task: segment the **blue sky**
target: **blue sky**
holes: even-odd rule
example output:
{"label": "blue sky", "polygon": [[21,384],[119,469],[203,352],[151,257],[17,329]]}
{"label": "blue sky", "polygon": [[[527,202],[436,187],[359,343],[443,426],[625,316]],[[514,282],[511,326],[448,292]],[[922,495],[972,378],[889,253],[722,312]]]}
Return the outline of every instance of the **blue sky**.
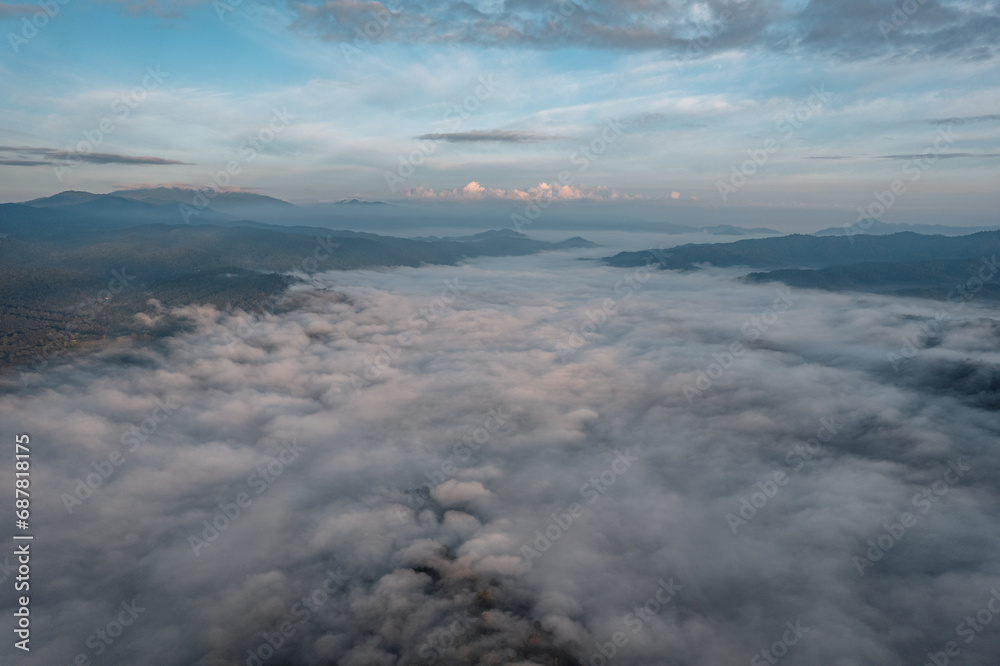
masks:
{"label": "blue sky", "polygon": [[[0,199],[13,202],[72,188],[100,192],[145,184],[212,185],[211,175],[235,165],[225,182],[303,204],[352,197],[375,199],[518,200],[544,190],[566,198],[634,200],[709,206],[856,210],[900,178],[907,185],[897,209],[934,206],[962,217],[996,218],[1000,164],[1000,11],[997,0],[909,0],[910,4],[856,0],[833,2],[738,0],[601,0],[438,2],[281,1],[51,0],[47,18],[37,3],[0,3],[0,25],[4,35],[0,71]],[[374,36],[368,43],[355,38],[367,26]],[[552,188],[569,171],[569,186]]]}

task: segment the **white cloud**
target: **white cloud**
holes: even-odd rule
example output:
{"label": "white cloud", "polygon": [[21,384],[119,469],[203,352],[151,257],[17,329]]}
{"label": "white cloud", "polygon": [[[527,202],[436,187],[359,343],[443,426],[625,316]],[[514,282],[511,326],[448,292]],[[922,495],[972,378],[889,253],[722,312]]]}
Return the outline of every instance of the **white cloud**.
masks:
{"label": "white cloud", "polygon": [[[39,638],[36,658],[58,663],[87,650],[86,639],[122,601],[134,597],[149,609],[102,658],[106,664],[239,663],[335,570],[351,579],[299,623],[279,658],[300,663],[390,663],[423,661],[419,649],[464,650],[458,660],[582,661],[623,626],[624,618],[670,577],[684,588],[615,658],[616,663],[642,666],[675,654],[689,666],[745,662],[780,635],[785,621],[799,618],[812,630],[789,654],[789,663],[915,663],[953,637],[956,620],[976,611],[1000,582],[995,571],[997,456],[982,443],[993,441],[995,389],[962,385],[964,359],[977,358],[985,370],[1000,364],[995,309],[974,302],[934,348],[922,351],[898,378],[884,358],[917,323],[933,317],[937,302],[807,291],[754,343],[740,329],[774,302],[774,286],[739,284],[736,271],[634,273],[577,260],[611,252],[604,250],[479,260],[461,266],[330,273],[325,277],[336,294],[297,286],[296,309],[260,319],[189,308],[194,329],[150,348],[110,349],[49,370],[24,387],[6,378],[0,416],[5,438],[27,429],[34,440],[32,517],[45,529],[33,615],[53,630]],[[899,515],[959,455],[973,468],[862,578],[851,561]],[[121,435],[153,414],[159,399],[178,406],[71,515],[60,497],[121,446]],[[468,288],[358,393],[350,384],[442,289],[442,281],[458,278]],[[790,479],[735,536],[725,518],[779,468]],[[683,390],[737,339],[747,351],[690,404]],[[823,418],[835,418],[839,433],[797,472],[789,471],[786,455],[815,436]],[[609,297],[618,308],[574,354],[561,360],[556,350]],[[231,507],[241,492],[253,501],[195,557],[189,540]],[[996,633],[985,632],[962,650],[968,659],[989,659],[999,647]],[[462,447],[498,406],[508,418],[475,449]],[[466,612],[474,620],[460,647],[441,637]],[[521,546],[535,547],[540,533],[552,543],[527,567]],[[638,460],[625,470],[615,460],[625,449]],[[293,441],[301,454],[279,461]],[[630,297],[615,286],[632,276]]]}

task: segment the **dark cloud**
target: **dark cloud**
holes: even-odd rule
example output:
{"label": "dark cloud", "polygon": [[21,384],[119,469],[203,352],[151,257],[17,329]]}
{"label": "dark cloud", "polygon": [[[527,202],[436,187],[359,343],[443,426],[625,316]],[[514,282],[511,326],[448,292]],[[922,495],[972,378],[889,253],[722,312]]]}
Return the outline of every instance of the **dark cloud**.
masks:
{"label": "dark cloud", "polygon": [[4,18],[22,16],[27,16],[42,11],[39,5],[4,3],[0,3],[0,18]]}
{"label": "dark cloud", "polygon": [[[635,0],[627,2],[600,0],[583,4],[566,0],[531,3],[520,1],[503,3],[497,11],[480,10],[468,2],[450,3],[425,0],[404,5],[376,34],[375,40],[406,42],[456,42],[498,47],[650,49],[665,51],[682,60],[733,50],[760,49],[783,52],[821,52],[850,59],[890,55],[910,57],[947,56],[993,58],[1000,29],[1000,18],[994,4],[985,0],[968,3],[952,0],[927,0],[909,14],[877,0],[857,0],[834,4],[813,1],[797,12],[778,3],[718,0]],[[372,13],[382,5],[351,0],[332,0],[320,4],[293,0],[290,4],[297,16],[294,26],[331,40],[348,42],[356,39],[355,29],[373,20]]]}
{"label": "dark cloud", "polygon": [[945,159],[974,158],[993,158],[1000,157],[1000,153],[976,153],[958,152],[956,153],[938,153],[933,155],[913,154],[875,156],[874,159],[906,160],[925,159],[929,157]]}
{"label": "dark cloud", "polygon": [[[291,28],[329,40],[355,46],[357,39],[406,43],[459,43],[501,48],[522,47],[537,49],[583,48],[635,50],[660,50],[681,62],[711,54],[745,49],[800,53],[821,53],[847,59],[886,57],[919,58],[952,57],[974,60],[994,58],[1000,38],[1000,15],[992,0],[928,0],[912,3],[913,11],[877,0],[849,0],[835,4],[813,0],[798,10],[784,3],[741,0],[593,0],[584,3],[576,0],[512,1],[487,4],[464,1],[418,0],[403,3],[354,0],[275,0],[274,4],[292,11]],[[130,12],[172,17],[181,16],[189,5],[208,4],[208,0],[118,0]]]}
{"label": "dark cloud", "polygon": [[[271,316],[192,307],[171,312],[152,306],[138,321],[175,317],[185,331],[155,347],[114,348],[19,379],[15,373],[0,382],[0,435],[32,434],[32,515],[45,539],[32,562],[33,659],[70,664],[92,635],[134,598],[145,611],[100,657],[104,664],[243,664],[270,636],[282,646],[265,664],[600,664],[594,652],[624,632],[612,663],[633,666],[671,663],[688,666],[747,663],[797,623],[808,630],[781,663],[914,665],[956,640],[956,624],[985,606],[1000,582],[996,567],[1000,457],[995,449],[1000,319],[995,306],[973,300],[957,310],[949,303],[741,284],[738,271],[675,272],[607,267],[587,261],[620,248],[477,261],[461,266],[329,273],[295,288]],[[63,505],[80,480],[102,471],[131,435],[138,443],[71,515]],[[995,620],[960,648],[966,663],[991,663],[1000,648],[1000,624]],[[682,587],[636,625],[635,609],[654,597],[662,581]],[[908,351],[896,372],[887,357],[930,325],[935,338]],[[854,558],[867,557],[870,540],[889,545],[861,575]],[[331,571],[345,580],[304,607]],[[253,500],[229,520],[240,492]],[[196,557],[190,537],[212,539]],[[13,479],[11,458],[0,460],[0,474]],[[734,535],[727,515],[748,516]],[[905,511],[916,517],[913,526],[896,527]],[[12,614],[10,594],[3,596],[0,611]],[[524,546],[540,552],[527,565]],[[295,632],[278,637],[283,621]]]}
{"label": "dark cloud", "polygon": [[[132,156],[109,153],[77,152],[44,148],[0,146],[0,165],[15,166],[55,166],[68,163],[115,164],[142,165],[185,165],[190,163],[149,156]],[[19,159],[14,157],[3,157],[3,153],[21,156],[34,156],[46,158],[46,160]]]}
{"label": "dark cloud", "polygon": [[519,143],[537,143],[545,141],[558,140],[566,138],[561,136],[530,132],[497,130],[489,131],[474,131],[451,133],[434,133],[421,135],[417,139],[443,141],[455,143],[480,142]]}
{"label": "dark cloud", "polygon": [[933,125],[955,125],[970,124],[994,121],[1000,121],[1000,114],[992,114],[987,115],[964,117],[957,117],[938,119],[932,119],[927,121]]}
{"label": "dark cloud", "polygon": [[[426,1],[402,4],[374,39],[385,41],[476,44],[495,47],[566,48],[682,49],[720,23],[715,17],[726,8],[732,10],[736,5],[725,0],[711,0],[707,3],[652,1],[618,3],[607,0],[583,4],[569,0],[549,0],[535,4],[517,0],[500,4],[496,11],[479,9],[469,2],[450,3]],[[367,3],[354,0],[333,0],[319,4],[290,0],[289,5],[297,16],[292,26],[334,41],[353,41],[356,35],[355,30],[373,20],[372,11],[382,12],[380,3]],[[720,31],[714,39],[722,44],[732,43],[747,31],[747,24],[759,25],[765,14],[748,1],[738,12],[747,23],[737,26],[734,20],[728,30]],[[707,17],[696,4],[714,10],[715,16]],[[662,23],[670,26],[666,28],[655,27]]]}
{"label": "dark cloud", "polygon": [[995,57],[997,37],[1000,32],[1000,18],[995,3],[990,0],[963,2],[956,0],[930,0],[913,3],[906,12],[899,4],[888,4],[874,0],[850,0],[835,5],[811,0],[804,10],[793,18],[791,24],[799,35],[789,39],[804,50],[825,52],[848,59],[887,56],[906,58],[955,57],[978,59]]}

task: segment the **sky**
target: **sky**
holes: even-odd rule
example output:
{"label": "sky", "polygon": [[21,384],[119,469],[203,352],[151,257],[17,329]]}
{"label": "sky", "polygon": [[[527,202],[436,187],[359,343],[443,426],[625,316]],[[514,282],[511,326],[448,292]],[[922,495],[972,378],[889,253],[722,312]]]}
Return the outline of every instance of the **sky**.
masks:
{"label": "sky", "polygon": [[121,188],[163,184],[247,189],[303,204],[353,198],[404,202],[516,202],[536,197],[739,211],[839,212],[848,224],[887,191],[893,198],[886,220],[907,222],[907,215],[930,211],[940,222],[996,224],[1000,159],[1000,4],[996,0],[848,1],[600,0],[438,2],[122,0],[54,0],[44,3],[0,3],[0,201],[21,201],[69,189],[106,192]]}

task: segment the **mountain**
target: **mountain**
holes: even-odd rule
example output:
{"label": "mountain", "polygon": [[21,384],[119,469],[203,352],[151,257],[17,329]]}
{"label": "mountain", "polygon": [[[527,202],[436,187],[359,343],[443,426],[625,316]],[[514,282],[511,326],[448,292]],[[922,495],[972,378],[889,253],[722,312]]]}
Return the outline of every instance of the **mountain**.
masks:
{"label": "mountain", "polygon": [[973,234],[984,231],[992,231],[997,230],[998,226],[986,227],[955,227],[944,225],[911,224],[886,223],[873,219],[868,219],[850,226],[850,232],[844,227],[829,227],[816,232],[812,235],[819,236],[877,235],[889,235],[902,232],[912,232],[927,235],[960,236]]}
{"label": "mountain", "polygon": [[25,202],[21,205],[37,208],[57,208],[74,217],[95,218],[107,217],[119,226],[133,226],[152,223],[227,224],[251,217],[264,221],[284,221],[298,213],[298,207],[280,199],[248,192],[232,192],[183,188],[158,187],[120,190],[105,195],[76,191],[66,191],[52,196]]}
{"label": "mountain", "polygon": [[109,195],[81,197],[74,193],[63,197],[64,203],[43,205],[0,204],[0,366],[34,363],[46,348],[70,349],[121,336],[147,341],[175,331],[184,322],[168,317],[152,328],[141,324],[160,317],[141,316],[156,298],[156,308],[200,304],[259,311],[268,308],[295,278],[292,273],[432,264],[453,265],[465,259],[481,256],[516,256],[545,251],[593,246],[579,236],[559,243],[542,242],[508,231],[478,233],[466,241],[409,239],[304,226],[287,227],[225,219],[225,224],[206,224],[207,219],[224,215],[206,208],[198,224],[184,224],[176,202],[165,203],[156,196],[143,201]]}
{"label": "mountain", "polygon": [[[297,214],[298,207],[286,201],[272,197],[249,192],[237,191],[220,191],[212,189],[201,189],[157,187],[114,191],[110,196],[117,196],[156,205],[172,206],[176,208],[183,204],[199,210],[199,214],[188,218],[202,218],[206,207],[216,212],[237,219],[254,219],[265,222],[274,221],[283,222]],[[203,218],[196,221],[203,222]]]}
{"label": "mountain", "polygon": [[353,206],[357,205],[366,206],[370,205],[383,206],[387,206],[391,205],[384,202],[378,201],[363,201],[355,198],[348,200],[342,200],[337,202],[333,205],[340,205]]}
{"label": "mountain", "polygon": [[[226,224],[235,222],[238,218],[207,208],[200,210],[198,214],[185,217],[178,202],[155,203],[116,196],[111,194],[99,195],[82,192],[64,192],[52,197],[30,201],[23,204],[1,204],[6,212],[0,220],[15,233],[32,233],[20,226],[30,219],[29,226],[40,224],[39,232],[50,234],[78,234],[157,223],[168,224],[199,224],[203,223]],[[23,209],[17,212],[12,207]]]}
{"label": "mountain", "polygon": [[749,273],[744,280],[757,283],[777,281],[794,287],[821,289],[835,291],[843,290],[862,291],[948,300],[953,303],[961,302],[961,298],[1000,299],[1000,282],[995,282],[997,270],[996,255],[958,260],[926,260],[895,262],[867,262],[816,269],[783,269],[767,272]]}
{"label": "mountain", "polygon": [[640,266],[652,260],[665,268],[691,270],[699,264],[709,264],[722,267],[743,266],[754,268],[818,268],[864,262],[964,259],[1000,251],[1000,231],[989,231],[960,237],[932,236],[906,232],[883,236],[858,235],[853,237],[835,236],[821,237],[796,234],[777,238],[741,240],[729,243],[701,244],[688,244],[663,251],[623,252],[603,260],[610,265],[626,267]]}
{"label": "mountain", "polygon": [[740,236],[751,234],[756,235],[780,235],[781,232],[773,229],[761,227],[751,228],[745,228],[728,225],[715,225],[698,228],[698,231],[706,234]]}
{"label": "mountain", "polygon": [[294,204],[272,197],[244,191],[220,191],[207,189],[155,187],[157,188],[140,188],[115,191],[106,196],[126,198],[153,204],[176,203],[184,203],[192,205],[192,200],[200,194],[206,195],[212,206],[217,210],[232,206],[244,206],[253,205],[295,208]]}
{"label": "mountain", "polygon": [[84,203],[105,195],[100,195],[82,191],[71,191],[62,192],[48,197],[40,198],[22,203],[25,205],[35,207],[51,207]]}
{"label": "mountain", "polygon": [[750,273],[743,279],[750,282],[779,281],[794,287],[833,290],[852,290],[934,298],[944,298],[972,281],[980,298],[1000,298],[1000,278],[997,274],[997,256],[1000,252],[1000,231],[986,231],[964,236],[928,236],[907,232],[884,236],[824,237],[794,235],[771,239],[757,239],[715,244],[689,244],[664,251],[624,252],[603,260],[612,266],[631,267],[656,262],[661,268],[691,270],[705,264],[723,267],[743,266],[770,270]]}
{"label": "mountain", "polygon": [[500,238],[529,238],[526,234],[510,229],[500,229],[498,230],[490,230],[472,235],[451,237],[439,237],[435,236],[419,237],[413,237],[412,240],[436,241],[470,242]]}

